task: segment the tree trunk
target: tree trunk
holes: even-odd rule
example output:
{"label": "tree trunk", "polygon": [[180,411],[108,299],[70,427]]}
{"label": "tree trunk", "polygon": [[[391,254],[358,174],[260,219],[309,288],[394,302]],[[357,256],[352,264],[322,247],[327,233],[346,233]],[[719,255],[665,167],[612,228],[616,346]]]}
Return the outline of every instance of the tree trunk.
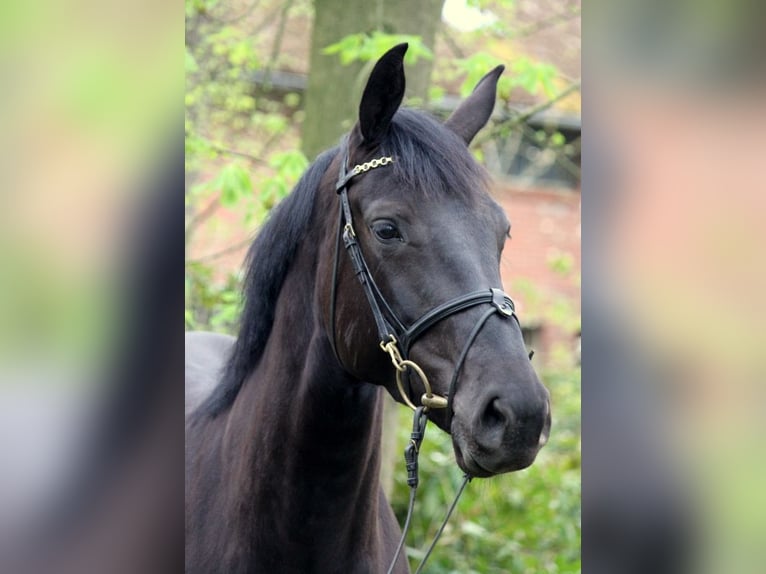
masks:
{"label": "tree trunk", "polygon": [[[422,0],[416,4],[408,0],[315,0],[315,17],[311,45],[309,80],[305,100],[305,118],[302,137],[302,150],[311,161],[323,150],[336,144],[341,136],[349,130],[357,120],[359,102],[368,74],[374,62],[365,63],[355,62],[343,67],[336,55],[324,55],[323,49],[350,34],[378,30],[383,32],[419,35],[425,45],[433,51],[436,33],[441,23],[441,13],[444,0]],[[384,410],[381,479],[384,490],[388,496],[392,492],[396,468],[403,466],[402,457],[404,445],[397,444],[396,433],[400,406],[387,396]],[[433,62],[422,58],[414,65],[406,65],[407,97],[426,101]]]}
{"label": "tree trunk", "polygon": [[[355,62],[343,67],[336,55],[324,55],[322,49],[350,34],[377,30],[385,32],[419,35],[426,46],[433,49],[436,33],[441,23],[441,12],[444,0],[423,0],[414,5],[410,0],[315,0],[315,18],[311,43],[310,70],[305,102],[305,119],[303,128],[302,147],[304,153],[311,160],[323,150],[336,144],[341,136],[351,128],[357,118],[358,107],[365,81],[373,62],[366,64]],[[407,84],[406,96],[425,101],[433,62],[420,58],[417,64],[406,66]]]}

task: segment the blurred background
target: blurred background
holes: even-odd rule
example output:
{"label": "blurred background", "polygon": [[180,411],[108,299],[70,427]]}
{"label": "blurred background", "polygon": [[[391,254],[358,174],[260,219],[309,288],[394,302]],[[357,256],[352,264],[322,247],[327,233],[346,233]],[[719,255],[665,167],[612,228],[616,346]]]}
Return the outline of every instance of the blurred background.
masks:
{"label": "blurred background", "polygon": [[[429,565],[429,572],[580,572],[579,308],[580,264],[580,3],[567,0],[472,2],[448,0],[370,2],[286,0],[187,2],[186,37],[186,242],[186,327],[235,334],[240,308],[239,277],[246,250],[270,209],[288,194],[304,170],[319,152],[334,145],[356,122],[361,93],[374,61],[392,46],[406,40],[407,105],[421,108],[445,119],[482,76],[498,64],[506,64],[494,117],[470,149],[493,177],[492,194],[505,209],[514,227],[501,264],[504,287],[515,298],[527,344],[536,351],[534,363],[551,391],[555,424],[551,439],[532,468],[511,475],[472,482]],[[455,464],[450,438],[432,430],[423,448],[422,482],[407,550],[414,568],[441,521],[463,477]],[[405,518],[409,491],[402,453],[412,425],[410,410],[390,401],[385,419],[384,483],[401,524]]]}
{"label": "blurred background", "polygon": [[[183,416],[171,408],[182,396],[181,302],[183,179],[182,169],[183,15],[169,4],[40,0],[32,2],[10,0],[0,7],[0,290],[0,572],[107,572],[166,571],[181,564],[182,513]],[[171,336],[174,321],[178,338]]]}
{"label": "blurred background", "polygon": [[[182,570],[183,454],[181,303],[186,327],[230,331],[236,317],[236,273],[244,244],[309,161],[351,124],[365,67],[390,39],[410,41],[409,102],[441,115],[496,62],[507,66],[493,123],[473,149],[497,182],[493,191],[508,209],[515,228],[503,262],[505,287],[525,305],[521,313],[536,362],[555,394],[553,437],[532,469],[472,486],[435,558],[434,571],[576,572],[581,490],[583,572],[761,572],[766,556],[764,337],[764,189],[761,163],[766,149],[763,7],[758,1],[595,1],[584,5],[585,100],[579,107],[579,3],[472,2],[453,4],[409,3],[408,28],[384,21],[400,2],[372,3],[352,10],[347,2],[331,16],[326,2],[185,2],[185,14],[172,4],[10,0],[0,7],[0,334],[0,572],[165,572]],[[430,485],[422,522],[410,538],[413,559],[454,483],[451,455],[435,445],[431,432],[423,465]],[[312,97],[314,58],[328,62],[323,74],[350,74]],[[581,396],[575,353],[580,304],[585,318]],[[315,129],[327,142],[309,140],[310,123],[349,105],[330,128]],[[186,99],[186,161],[181,166],[181,108]],[[578,300],[580,212],[583,224],[582,297]],[[329,37],[314,39],[323,12]],[[580,395],[584,460],[580,486]],[[588,128],[580,145],[580,116]],[[181,294],[181,259],[187,281]]]}
{"label": "blurred background", "polygon": [[583,248],[584,256],[583,325],[583,563],[585,572],[762,572],[766,518],[764,436],[766,344],[764,333],[766,272],[762,218],[766,196],[761,174],[766,142],[766,107],[764,5],[751,2],[615,2],[590,4],[586,11],[584,123],[588,126],[583,155]]}

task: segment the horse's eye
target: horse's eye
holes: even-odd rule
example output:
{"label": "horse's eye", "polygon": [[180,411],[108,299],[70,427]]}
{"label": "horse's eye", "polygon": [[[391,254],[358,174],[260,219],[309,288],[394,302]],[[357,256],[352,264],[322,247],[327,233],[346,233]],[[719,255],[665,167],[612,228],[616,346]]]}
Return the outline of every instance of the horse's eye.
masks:
{"label": "horse's eye", "polygon": [[400,232],[394,224],[389,221],[380,221],[372,224],[371,228],[378,239],[385,242],[388,242],[402,239]]}

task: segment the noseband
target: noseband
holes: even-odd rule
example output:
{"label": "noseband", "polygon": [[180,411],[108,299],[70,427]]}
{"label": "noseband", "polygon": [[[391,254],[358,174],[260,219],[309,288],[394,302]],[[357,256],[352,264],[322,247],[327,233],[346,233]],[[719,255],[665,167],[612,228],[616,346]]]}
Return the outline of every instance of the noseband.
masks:
{"label": "noseband", "polygon": [[[355,166],[348,172],[348,148],[345,142],[342,147],[342,157],[336,189],[340,199],[338,233],[336,241],[330,309],[330,341],[336,357],[340,361],[336,346],[335,313],[340,243],[342,239],[356,275],[361,284],[376,324],[381,349],[388,353],[395,368],[397,385],[403,401],[413,410],[417,408],[409,393],[405,391],[401,376],[408,371],[414,371],[422,381],[425,390],[419,401],[426,412],[430,409],[447,409],[448,427],[453,415],[453,403],[460,372],[469,350],[487,320],[496,313],[505,318],[515,317],[515,307],[511,298],[500,289],[493,288],[469,293],[448,301],[432,309],[408,326],[400,320],[381,292],[373,278],[362,251],[355,232],[348,194],[348,187],[352,179],[371,170],[394,163],[392,157],[381,157]],[[427,377],[421,368],[409,358],[409,351],[413,343],[434,325],[455,314],[479,305],[490,305],[480,317],[469,335],[456,364],[446,397],[434,394]]]}

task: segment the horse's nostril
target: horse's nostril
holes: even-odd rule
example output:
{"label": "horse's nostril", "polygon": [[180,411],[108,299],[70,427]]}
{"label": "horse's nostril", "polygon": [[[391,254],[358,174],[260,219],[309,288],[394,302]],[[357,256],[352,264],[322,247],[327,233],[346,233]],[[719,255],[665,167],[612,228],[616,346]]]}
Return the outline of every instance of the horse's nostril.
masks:
{"label": "horse's nostril", "polygon": [[482,416],[482,423],[485,428],[503,427],[508,423],[509,415],[501,404],[499,398],[494,398],[488,402]]}

